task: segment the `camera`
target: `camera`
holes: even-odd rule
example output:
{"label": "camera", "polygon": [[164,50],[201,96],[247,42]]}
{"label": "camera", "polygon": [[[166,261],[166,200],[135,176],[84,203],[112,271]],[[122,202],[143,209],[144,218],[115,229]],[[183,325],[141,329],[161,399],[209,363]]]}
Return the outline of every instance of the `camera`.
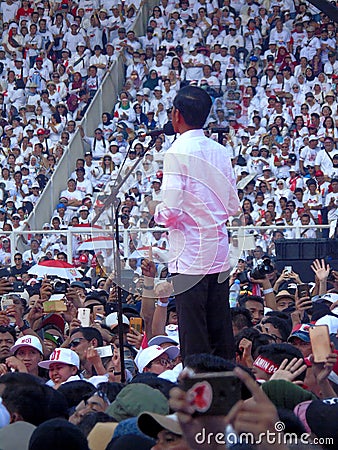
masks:
{"label": "camera", "polygon": [[289,160],[292,165],[293,165],[297,162],[297,158],[296,154],[292,153],[290,153],[289,156]]}
{"label": "camera", "polygon": [[272,273],[274,269],[271,263],[270,259],[266,258],[259,264],[250,272],[250,278],[254,280],[265,278],[265,275]]}
{"label": "camera", "polygon": [[65,280],[57,278],[47,277],[49,278],[53,291],[52,289],[52,294],[66,294],[67,290],[69,287],[69,282],[68,284]]}
{"label": "camera", "polygon": [[239,283],[244,283],[261,279],[265,278],[266,275],[271,273],[275,270],[274,269],[271,263],[270,259],[267,258],[262,260],[254,269],[250,271],[246,271],[242,272],[237,275],[237,279],[241,282]]}

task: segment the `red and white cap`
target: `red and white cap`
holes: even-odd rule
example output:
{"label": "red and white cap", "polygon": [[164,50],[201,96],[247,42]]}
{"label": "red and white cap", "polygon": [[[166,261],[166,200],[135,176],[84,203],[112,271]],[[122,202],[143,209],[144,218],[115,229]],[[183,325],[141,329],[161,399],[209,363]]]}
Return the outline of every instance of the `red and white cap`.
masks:
{"label": "red and white cap", "polygon": [[11,352],[14,353],[18,350],[23,347],[31,347],[37,350],[42,354],[43,354],[43,352],[42,345],[40,341],[36,336],[30,335],[27,335],[20,337],[11,348]]}
{"label": "red and white cap", "polygon": [[41,367],[45,369],[49,369],[52,364],[59,363],[65,364],[77,367],[78,370],[80,367],[80,362],[79,357],[76,352],[70,349],[66,348],[56,348],[52,353],[49,360],[43,361],[37,364]]}
{"label": "red and white cap", "polygon": [[172,346],[165,348],[165,349],[161,347],[156,345],[151,346],[139,351],[135,359],[135,363],[140,373],[142,373],[145,367],[152,361],[159,357],[163,354],[166,353],[171,360],[175,359],[179,354],[180,351],[178,347]]}

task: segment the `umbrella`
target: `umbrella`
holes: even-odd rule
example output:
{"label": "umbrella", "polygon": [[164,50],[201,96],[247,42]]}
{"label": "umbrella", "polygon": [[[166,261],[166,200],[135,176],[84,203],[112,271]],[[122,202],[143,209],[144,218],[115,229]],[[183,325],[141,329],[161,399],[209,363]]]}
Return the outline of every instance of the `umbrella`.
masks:
{"label": "umbrella", "polygon": [[[169,261],[169,250],[162,247],[160,247],[152,246],[152,249],[153,261],[157,263],[165,263]],[[129,255],[129,259],[148,258],[149,254],[149,246],[146,246],[138,248],[136,250]]]}
{"label": "umbrella", "polygon": [[114,239],[110,237],[105,237],[101,236],[94,238],[88,239],[82,242],[79,246],[77,250],[78,251],[90,250],[107,249],[113,249],[114,241]]}
{"label": "umbrella", "polygon": [[31,267],[28,271],[29,274],[36,275],[39,277],[43,277],[46,275],[55,276],[73,281],[77,278],[82,278],[82,274],[76,269],[74,265],[68,263],[68,262],[57,260],[48,260],[39,263]]}

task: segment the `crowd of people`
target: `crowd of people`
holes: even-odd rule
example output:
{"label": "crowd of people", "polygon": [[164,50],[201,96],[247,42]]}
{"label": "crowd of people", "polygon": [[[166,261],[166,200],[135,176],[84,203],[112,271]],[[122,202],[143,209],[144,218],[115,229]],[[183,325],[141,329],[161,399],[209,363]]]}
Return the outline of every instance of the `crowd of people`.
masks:
{"label": "crowd of people", "polygon": [[[86,150],[67,180],[49,222],[42,225],[47,234],[16,235],[22,252],[12,248],[8,235],[1,237],[0,270],[0,447],[4,450],[44,448],[82,450],[145,449],[250,448],[269,449],[272,445],[283,450],[291,447],[282,437],[294,432],[300,448],[337,448],[338,388],[338,272],[323,260],[312,261],[313,279],[305,291],[301,278],[290,265],[278,273],[275,265],[276,239],[336,237],[338,206],[338,169],[336,23],[308,2],[235,0],[161,0],[151,11],[144,36],[136,36],[132,25],[143,2],[136,0],[115,1],[93,0],[36,2],[7,0],[1,3],[2,40],[0,49],[1,173],[0,227],[4,232],[27,230],[26,220],[63,154],[71,150],[71,141],[78,127]],[[236,231],[230,235],[230,289],[231,323],[219,326],[233,328],[235,361],[204,353],[182,356],[176,307],[166,262],[170,239],[154,219],[156,207],[162,200],[163,159],[177,136],[159,132],[172,118],[175,96],[184,86],[198,86],[208,93],[213,103],[203,132],[223,145],[232,162],[242,211],[228,219],[228,226],[242,227],[255,238],[255,250],[241,252]],[[240,402],[216,416],[196,414],[205,398],[183,390],[184,379],[198,374],[232,371],[247,388]],[[131,239],[121,242],[121,263],[127,280],[123,286],[123,333],[119,334],[113,248],[78,250],[90,236],[80,228],[94,226],[113,239],[114,216],[106,205],[113,188],[130,172],[120,191],[119,231],[127,230]],[[92,137],[79,125],[105,75],[117,58],[124,59],[126,80],[115,107],[103,114]],[[67,262],[70,243],[77,276],[75,281],[35,276],[29,271],[43,261]],[[326,325],[331,343],[320,363],[314,359],[310,333],[312,325]],[[280,432],[277,442],[257,441],[266,431]],[[252,433],[253,440],[244,448],[241,433]],[[150,247],[159,250],[154,260],[143,252]],[[203,430],[209,434],[203,444],[199,439]],[[328,224],[328,230],[313,227]],[[74,232],[69,243],[68,228]],[[308,432],[308,441],[299,441]]]}

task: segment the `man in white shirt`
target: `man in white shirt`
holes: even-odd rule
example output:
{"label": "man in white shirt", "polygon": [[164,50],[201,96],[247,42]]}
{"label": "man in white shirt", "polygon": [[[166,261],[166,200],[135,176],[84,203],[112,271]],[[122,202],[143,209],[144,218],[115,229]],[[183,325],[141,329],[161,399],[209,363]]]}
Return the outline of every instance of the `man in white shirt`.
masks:
{"label": "man in white shirt", "polygon": [[332,172],[333,166],[333,164],[332,157],[338,153],[338,150],[334,148],[334,141],[332,137],[328,136],[324,138],[324,150],[320,150],[316,156],[315,165],[316,170],[320,170],[325,173],[323,174],[328,174]]}
{"label": "man in white shirt", "polygon": [[[229,270],[228,253],[228,237],[225,224],[229,216],[238,213],[239,203],[231,161],[225,152],[224,147],[205,136],[202,128],[209,114],[212,102],[208,94],[202,89],[192,86],[187,86],[178,92],[173,104],[172,119],[174,130],[180,135],[167,152],[164,159],[164,171],[162,188],[163,202],[155,208],[155,221],[169,228],[169,234],[171,257],[168,270],[173,274],[177,310],[180,324],[179,328],[181,349],[183,360],[188,354],[210,352],[228,359],[233,359],[233,340],[228,299],[228,282],[225,273]],[[199,330],[199,338],[196,342],[196,330]]]}

